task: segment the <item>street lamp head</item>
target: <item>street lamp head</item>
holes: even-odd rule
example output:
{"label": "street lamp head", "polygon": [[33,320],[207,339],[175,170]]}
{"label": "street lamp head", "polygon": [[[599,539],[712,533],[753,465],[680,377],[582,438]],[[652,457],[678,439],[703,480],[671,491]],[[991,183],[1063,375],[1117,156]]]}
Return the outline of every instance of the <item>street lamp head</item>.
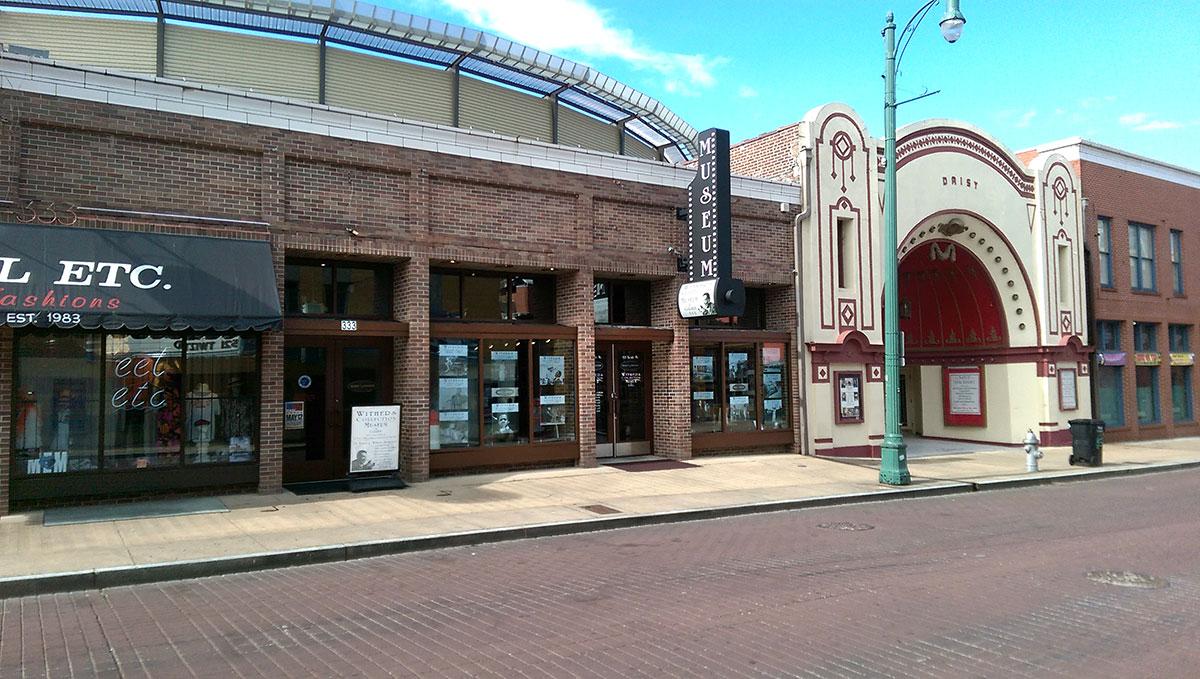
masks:
{"label": "street lamp head", "polygon": [[944,38],[950,43],[955,43],[961,36],[964,24],[966,23],[965,18],[959,9],[959,4],[957,0],[948,0],[947,5],[947,9],[940,23],[940,27]]}

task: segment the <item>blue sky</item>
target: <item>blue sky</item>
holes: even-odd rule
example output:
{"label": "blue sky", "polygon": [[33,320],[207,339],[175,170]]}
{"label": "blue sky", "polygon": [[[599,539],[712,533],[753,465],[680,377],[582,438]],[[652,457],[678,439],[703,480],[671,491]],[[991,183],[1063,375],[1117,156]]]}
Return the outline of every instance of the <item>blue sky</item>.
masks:
{"label": "blue sky", "polygon": [[[692,0],[375,0],[405,11],[478,28],[587,64],[660,100],[699,130],[712,126],[728,128],[737,141],[800,119],[808,109],[829,101],[844,101],[864,116],[872,134],[882,135],[882,24],[887,11],[894,10],[901,26],[922,3],[872,0]],[[986,130],[1014,150],[1075,135],[1177,165],[1200,170],[1200,41],[1194,34],[1200,24],[1200,0],[1160,0],[1156,2],[1101,0],[960,0],[967,22],[961,41],[951,46],[941,38],[937,23],[943,8],[935,7],[914,38],[901,66],[898,89],[900,100],[940,88],[941,94],[899,108],[898,125],[931,117],[962,119]]]}

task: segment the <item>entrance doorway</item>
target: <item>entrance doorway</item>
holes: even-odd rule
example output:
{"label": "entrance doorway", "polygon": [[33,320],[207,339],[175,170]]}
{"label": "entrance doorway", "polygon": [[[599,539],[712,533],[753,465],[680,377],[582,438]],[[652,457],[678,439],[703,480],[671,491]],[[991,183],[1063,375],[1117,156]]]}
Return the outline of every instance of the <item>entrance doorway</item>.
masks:
{"label": "entrance doorway", "polygon": [[290,483],[339,479],[347,476],[351,408],[358,406],[386,405],[392,402],[392,339],[387,337],[332,338],[304,336],[285,340],[285,362],[283,456],[283,482]]}
{"label": "entrance doorway", "polygon": [[647,454],[652,451],[652,425],[650,404],[652,392],[650,343],[596,341],[595,377],[596,455],[601,458]]}

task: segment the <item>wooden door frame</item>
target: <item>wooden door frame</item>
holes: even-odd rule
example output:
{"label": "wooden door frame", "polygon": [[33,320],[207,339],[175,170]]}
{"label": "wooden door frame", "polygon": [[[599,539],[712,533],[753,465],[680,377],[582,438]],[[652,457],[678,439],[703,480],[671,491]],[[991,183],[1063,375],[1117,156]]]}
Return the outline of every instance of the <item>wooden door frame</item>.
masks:
{"label": "wooden door frame", "polygon": [[[316,462],[304,465],[305,471],[300,479],[288,480],[286,460],[281,473],[286,483],[296,483],[344,478],[348,475],[349,461],[343,446],[344,433],[347,423],[342,401],[345,385],[343,348],[377,348],[381,350],[377,376],[383,406],[394,402],[394,348],[391,336],[353,336],[285,335],[285,356],[288,348],[299,347],[316,347],[326,349],[325,392],[324,396],[325,416],[325,430],[323,438],[326,454],[323,467],[324,473],[309,471],[319,466]],[[324,478],[310,478],[317,475]]]}

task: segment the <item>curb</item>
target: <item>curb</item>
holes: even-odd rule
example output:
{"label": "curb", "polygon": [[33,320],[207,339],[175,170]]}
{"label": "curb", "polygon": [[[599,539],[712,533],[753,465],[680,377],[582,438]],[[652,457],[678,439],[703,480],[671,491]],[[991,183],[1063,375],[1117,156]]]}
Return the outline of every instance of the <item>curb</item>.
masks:
{"label": "curb", "polygon": [[1200,461],[1164,463],[1131,468],[1094,469],[1063,475],[974,482],[941,481],[939,485],[861,493],[670,511],[636,515],[599,517],[581,520],[342,544],[196,560],[100,568],[89,570],[0,578],[0,599],[116,587],[318,564],[454,547],[497,543],[531,538],[561,536],[607,530],[855,504],[967,494],[975,492],[1020,488],[1086,480],[1200,468]]}

